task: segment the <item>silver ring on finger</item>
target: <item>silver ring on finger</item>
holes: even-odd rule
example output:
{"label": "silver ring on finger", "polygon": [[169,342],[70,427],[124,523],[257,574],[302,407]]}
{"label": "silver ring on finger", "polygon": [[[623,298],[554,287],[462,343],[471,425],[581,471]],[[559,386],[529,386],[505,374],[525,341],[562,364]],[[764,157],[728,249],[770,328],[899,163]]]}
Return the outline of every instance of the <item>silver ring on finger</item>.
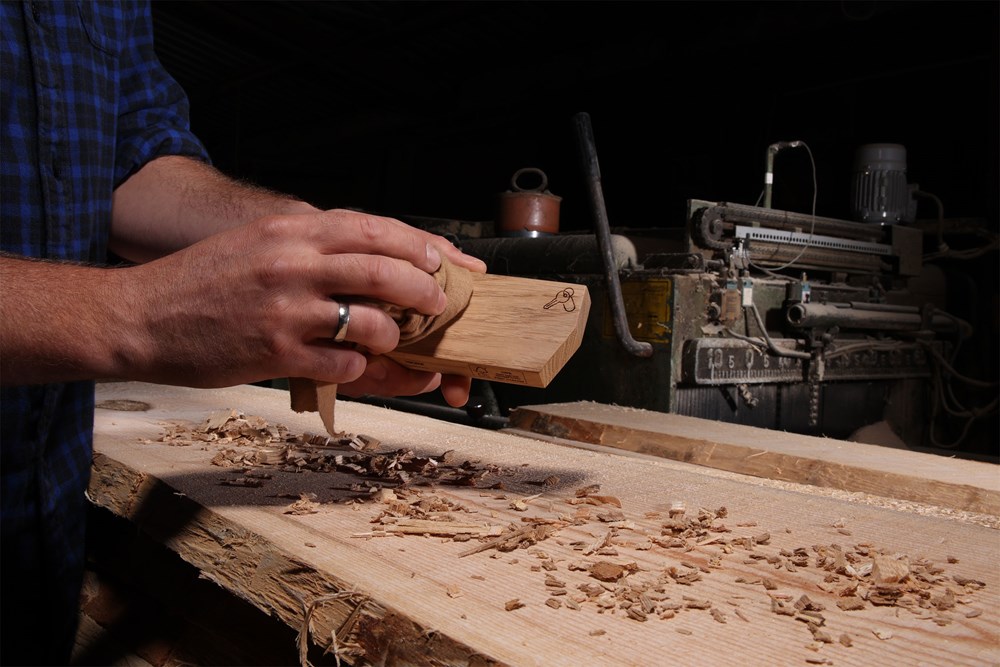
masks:
{"label": "silver ring on finger", "polygon": [[350,322],[350,309],[348,303],[339,303],[338,321],[333,338],[334,342],[341,343],[346,339]]}

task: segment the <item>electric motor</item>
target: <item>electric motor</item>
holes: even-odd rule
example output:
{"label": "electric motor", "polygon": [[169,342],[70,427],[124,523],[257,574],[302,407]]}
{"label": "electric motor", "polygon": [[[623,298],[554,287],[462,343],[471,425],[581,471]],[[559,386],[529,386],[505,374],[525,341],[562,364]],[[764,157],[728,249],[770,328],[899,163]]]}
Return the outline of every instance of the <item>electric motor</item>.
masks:
{"label": "electric motor", "polygon": [[913,210],[906,172],[906,150],[903,145],[887,143],[863,144],[856,152],[854,173],[852,183],[852,214],[857,221],[884,225],[912,221]]}

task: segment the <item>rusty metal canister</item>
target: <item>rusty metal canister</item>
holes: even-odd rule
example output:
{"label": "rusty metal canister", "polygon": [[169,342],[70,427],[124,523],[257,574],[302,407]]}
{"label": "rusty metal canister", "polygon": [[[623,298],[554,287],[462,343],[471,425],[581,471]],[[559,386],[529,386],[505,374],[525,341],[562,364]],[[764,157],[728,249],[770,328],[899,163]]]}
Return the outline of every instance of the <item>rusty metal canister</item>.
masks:
{"label": "rusty metal canister", "polygon": [[498,235],[506,237],[537,237],[557,234],[559,230],[559,214],[561,197],[552,194],[548,189],[547,175],[540,169],[528,167],[520,169],[511,177],[511,190],[500,194],[499,211],[497,222]]}

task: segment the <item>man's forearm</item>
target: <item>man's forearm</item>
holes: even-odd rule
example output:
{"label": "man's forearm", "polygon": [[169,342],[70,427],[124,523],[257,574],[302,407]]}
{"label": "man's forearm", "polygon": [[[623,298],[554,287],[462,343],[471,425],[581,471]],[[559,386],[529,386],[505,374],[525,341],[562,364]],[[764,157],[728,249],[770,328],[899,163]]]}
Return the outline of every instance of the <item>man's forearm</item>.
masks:
{"label": "man's forearm", "polygon": [[30,384],[114,376],[128,361],[131,346],[138,343],[129,332],[134,330],[130,324],[131,298],[123,293],[119,270],[98,268],[76,264],[19,258],[3,255],[0,259],[0,351],[0,384]]}
{"label": "man's forearm", "polygon": [[116,189],[114,195],[111,250],[123,258],[137,262],[145,262],[175,251],[213,234],[270,215],[316,212],[316,208],[292,197],[231,179],[209,165],[190,158],[179,156],[165,156],[152,161]]}

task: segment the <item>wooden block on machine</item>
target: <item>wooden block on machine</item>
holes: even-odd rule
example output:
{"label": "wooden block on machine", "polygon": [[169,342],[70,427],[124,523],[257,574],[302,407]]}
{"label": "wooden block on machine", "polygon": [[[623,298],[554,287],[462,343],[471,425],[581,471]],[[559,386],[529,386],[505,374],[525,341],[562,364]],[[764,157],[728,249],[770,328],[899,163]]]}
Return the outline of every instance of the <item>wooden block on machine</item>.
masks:
{"label": "wooden block on machine", "polygon": [[399,347],[387,355],[402,365],[410,368],[465,376],[497,382],[542,388],[547,386],[581,344],[590,306],[590,297],[586,286],[553,281],[486,274],[472,274],[474,283],[471,300],[461,315],[445,327],[415,343]]}

